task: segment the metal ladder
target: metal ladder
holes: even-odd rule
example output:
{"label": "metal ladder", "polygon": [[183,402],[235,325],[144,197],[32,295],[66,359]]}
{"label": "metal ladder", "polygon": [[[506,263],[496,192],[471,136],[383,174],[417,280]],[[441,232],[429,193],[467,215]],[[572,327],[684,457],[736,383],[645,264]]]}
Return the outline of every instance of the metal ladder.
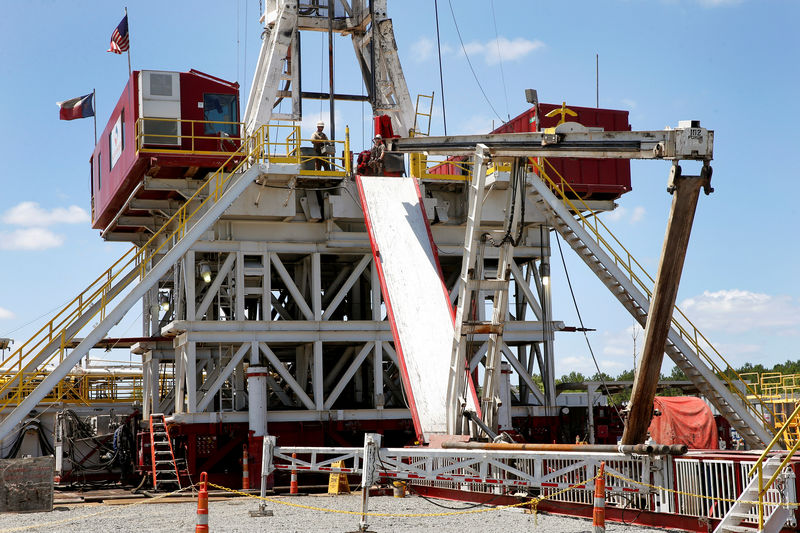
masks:
{"label": "metal ladder", "polygon": [[177,488],[181,488],[180,481],[180,477],[175,459],[174,453],[168,428],[165,422],[164,414],[159,413],[151,415],[149,420],[150,430],[151,453],[152,469],[152,478],[154,490],[158,491],[163,485],[177,485]]}
{"label": "metal ladder", "polygon": [[[432,119],[432,112],[434,99],[434,95],[433,91],[430,95],[422,94],[418,94],[416,99],[415,108],[414,127],[413,125],[414,136],[430,136],[430,131]],[[420,99],[429,99],[428,113],[424,113],[420,109],[421,104]],[[422,130],[420,118],[423,117],[428,122],[425,131]]]}
{"label": "metal ladder", "polygon": [[[565,203],[569,202],[565,193],[560,191],[561,198],[557,198],[551,189],[559,190],[557,185],[546,176],[543,167],[537,165],[541,176],[530,175],[529,199],[547,216],[555,229],[640,324],[645,327],[650,299],[638,287],[645,287],[643,282],[613,251],[610,244],[589,224],[582,224],[582,220],[577,220]],[[709,368],[694,349],[674,318],[665,348],[665,352],[699,390],[731,424],[752,448],[764,447],[774,437],[765,426],[763,415],[740,394],[736,396],[717,375],[724,375],[719,367]],[[573,212],[585,211],[589,208],[577,207],[570,203]],[[703,354],[706,361],[715,366],[707,355]],[[617,259],[612,259],[609,253],[613,253]],[[603,244],[610,252],[603,250]]]}
{"label": "metal ladder", "polygon": [[[498,421],[500,366],[502,355],[503,326],[507,318],[510,271],[513,258],[513,244],[504,240],[499,246],[498,265],[494,278],[484,279],[483,269],[485,244],[489,234],[481,231],[482,207],[486,193],[485,184],[488,156],[485,147],[479,146],[476,151],[473,177],[469,187],[469,200],[458,300],[448,390],[448,432],[452,434],[466,434],[466,428],[460,414],[467,406],[466,392],[468,379],[467,374],[466,357],[470,337],[477,333],[489,333],[481,405],[481,417],[491,431],[497,433]],[[470,320],[477,307],[483,305],[482,291],[494,291],[491,321]],[[522,218],[518,216],[506,221],[510,232],[515,232]]]}

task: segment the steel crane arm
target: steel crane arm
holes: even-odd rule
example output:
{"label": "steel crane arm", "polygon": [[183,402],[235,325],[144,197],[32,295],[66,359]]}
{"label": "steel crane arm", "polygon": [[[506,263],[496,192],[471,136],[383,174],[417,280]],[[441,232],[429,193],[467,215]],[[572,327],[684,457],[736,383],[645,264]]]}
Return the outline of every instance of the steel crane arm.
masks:
{"label": "steel crane arm", "polygon": [[705,161],[713,160],[713,145],[714,131],[700,127],[698,121],[682,121],[677,129],[646,131],[597,131],[559,132],[558,127],[553,133],[545,132],[428,137],[399,138],[388,141],[388,150],[400,152],[457,155],[473,155],[478,144],[485,145],[493,157],[566,157],[575,158],[696,160]]}

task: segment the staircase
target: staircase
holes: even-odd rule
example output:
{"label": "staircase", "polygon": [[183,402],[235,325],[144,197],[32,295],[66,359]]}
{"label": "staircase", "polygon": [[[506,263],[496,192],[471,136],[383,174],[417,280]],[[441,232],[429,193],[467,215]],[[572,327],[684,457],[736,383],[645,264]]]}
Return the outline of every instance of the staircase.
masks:
{"label": "staircase", "polygon": [[[757,531],[771,533],[779,533],[789,521],[794,522],[791,527],[797,526],[793,516],[792,508],[778,504],[787,502],[783,494],[775,488],[764,487],[764,507],[760,519],[758,510],[759,490],[759,483],[763,483],[764,477],[771,478],[781,467],[781,457],[774,456],[763,462],[761,475],[753,475],[737,500],[731,507],[714,531],[715,533],[732,532],[747,532],[751,533],[757,530],[741,525],[746,521],[752,523],[761,521],[761,526]],[[793,480],[786,485],[791,485],[793,490]]]}
{"label": "staircase", "polygon": [[[541,164],[532,159],[540,178],[532,178],[528,197],[549,219],[555,229],[632,315],[643,328],[646,322],[653,280],[589,208],[559,175],[559,184],[550,178],[545,170],[546,160]],[[728,377],[736,372],[676,306],[665,352],[685,374],[688,378],[740,434],[751,448],[762,448],[773,439],[774,432],[764,414],[772,410],[759,398],[755,404],[747,399],[748,394],[758,397],[749,385],[738,379]],[[623,251],[618,252],[612,244],[618,245]]]}
{"label": "staircase", "polygon": [[168,428],[165,422],[165,418],[163,414],[152,414],[149,421],[150,427],[151,456],[152,468],[152,478],[154,490],[158,491],[165,485],[181,489],[179,472],[177,466],[171,441]]}
{"label": "staircase", "polygon": [[[21,345],[0,363],[0,418],[0,440],[4,439],[16,426],[69,372],[125,315],[132,306],[144,296],[218,219],[240,194],[261,175],[297,175],[297,165],[270,163],[267,157],[268,151],[266,126],[262,126],[244,141],[241,146],[155,234],[140,248],[132,248],[59,312],[29,340]],[[67,353],[67,346],[85,326],[94,320],[99,322],[75,348]]]}

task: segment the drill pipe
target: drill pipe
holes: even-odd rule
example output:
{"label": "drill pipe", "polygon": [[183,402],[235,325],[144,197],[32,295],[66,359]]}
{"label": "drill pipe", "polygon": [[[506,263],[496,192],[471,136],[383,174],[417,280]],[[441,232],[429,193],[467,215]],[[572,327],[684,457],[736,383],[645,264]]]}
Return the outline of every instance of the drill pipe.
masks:
{"label": "drill pipe", "polygon": [[625,445],[601,445],[579,444],[556,444],[522,443],[493,443],[446,441],[442,443],[442,448],[451,449],[493,450],[516,451],[546,451],[569,452],[592,452],[649,455],[683,455],[689,450],[687,445],[653,445],[647,444]]}

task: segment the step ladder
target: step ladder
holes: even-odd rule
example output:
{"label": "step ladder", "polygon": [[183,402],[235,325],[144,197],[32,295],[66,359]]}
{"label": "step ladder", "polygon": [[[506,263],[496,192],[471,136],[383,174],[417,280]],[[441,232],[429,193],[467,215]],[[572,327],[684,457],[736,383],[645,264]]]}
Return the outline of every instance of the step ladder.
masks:
{"label": "step ladder", "polygon": [[[759,484],[759,474],[754,474],[735,503],[731,507],[715,529],[713,533],[736,532],[747,532],[751,533],[757,529],[741,525],[745,522],[758,524],[758,506],[754,502],[758,502]],[[764,515],[763,528],[757,531],[769,533],[778,533],[785,527],[796,527],[793,510],[795,508],[780,505],[781,502],[793,501],[797,498],[788,497],[777,489],[771,487],[766,492],[764,499]],[[762,479],[769,479],[779,468],[782,458],[778,456],[773,456],[763,463]],[[794,493],[794,480],[790,479],[785,485],[785,489],[790,489]]]}
{"label": "step ladder", "polygon": [[[589,208],[579,200],[570,200],[565,191],[560,188],[566,183],[562,178],[560,186],[548,177],[543,166],[533,162],[539,171],[539,176],[530,175],[529,199],[546,215],[554,228],[629,312],[641,326],[645,327],[649,306],[650,289],[642,278],[647,276],[643,269],[639,272],[632,268],[631,263],[639,264],[628,253],[619,253],[613,249],[608,237],[601,234],[596,226],[599,222]],[[774,434],[769,428],[762,412],[768,412],[768,408],[763,402],[755,406],[736,386],[741,382],[728,380],[723,371],[730,366],[722,360],[723,366],[719,366],[700,345],[697,338],[705,338],[695,329],[687,332],[677,320],[676,316],[684,316],[676,306],[665,352],[699,390],[730,423],[739,433],[751,448],[762,448],[772,440]],[[585,216],[580,213],[589,211],[589,215]],[[723,382],[719,376],[729,381]]]}
{"label": "step ladder", "polygon": [[152,473],[153,488],[157,491],[165,486],[169,486],[174,489],[181,489],[180,477],[173,449],[168,427],[165,422],[165,418],[164,414],[159,413],[151,415],[149,421],[150,431]]}

